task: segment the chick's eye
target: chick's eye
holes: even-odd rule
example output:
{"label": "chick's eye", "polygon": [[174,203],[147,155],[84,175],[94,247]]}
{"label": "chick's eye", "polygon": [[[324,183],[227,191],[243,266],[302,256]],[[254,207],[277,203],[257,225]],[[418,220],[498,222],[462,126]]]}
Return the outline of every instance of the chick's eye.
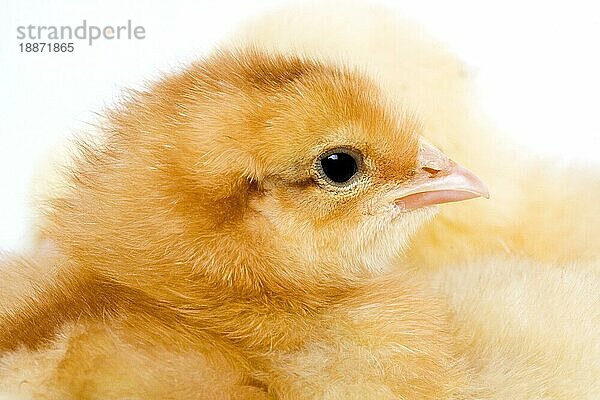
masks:
{"label": "chick's eye", "polygon": [[357,156],[348,151],[338,150],[339,151],[330,152],[321,157],[319,161],[321,170],[323,174],[327,179],[336,184],[343,184],[349,182],[359,171]]}

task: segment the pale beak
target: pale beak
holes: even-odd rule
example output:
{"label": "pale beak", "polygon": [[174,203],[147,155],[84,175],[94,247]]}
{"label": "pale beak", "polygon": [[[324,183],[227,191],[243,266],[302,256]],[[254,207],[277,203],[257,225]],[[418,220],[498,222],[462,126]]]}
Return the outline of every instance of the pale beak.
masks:
{"label": "pale beak", "polygon": [[473,173],[450,159],[438,149],[425,140],[421,138],[418,159],[418,167],[416,172],[398,191],[394,193],[396,197],[395,204],[404,211],[408,211],[437,204],[460,201],[480,197],[489,198],[489,193],[487,188],[481,180]]}

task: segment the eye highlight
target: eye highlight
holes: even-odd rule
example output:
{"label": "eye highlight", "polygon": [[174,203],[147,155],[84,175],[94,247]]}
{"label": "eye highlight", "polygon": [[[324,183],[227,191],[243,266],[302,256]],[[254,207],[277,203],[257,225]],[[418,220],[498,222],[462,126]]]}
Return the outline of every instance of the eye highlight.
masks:
{"label": "eye highlight", "polygon": [[344,148],[337,148],[329,151],[320,156],[317,162],[317,168],[321,177],[329,183],[338,186],[349,185],[360,172],[361,162],[361,156],[357,153],[351,150]]}

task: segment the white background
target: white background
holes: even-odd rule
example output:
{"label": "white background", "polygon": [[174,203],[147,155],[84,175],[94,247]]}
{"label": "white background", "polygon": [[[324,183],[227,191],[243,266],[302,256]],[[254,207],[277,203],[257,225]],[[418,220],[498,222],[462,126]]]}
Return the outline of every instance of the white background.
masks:
{"label": "white background", "polygon": [[[71,134],[95,119],[94,113],[116,100],[122,88],[133,87],[157,76],[159,72],[171,70],[202,54],[246,19],[285,3],[281,1],[149,1],[130,3],[123,1],[34,1],[0,0],[0,186],[0,250],[20,248],[28,228],[28,191],[31,178],[47,152]],[[539,154],[556,158],[558,162],[577,162],[592,166],[600,166],[600,5],[594,1],[522,1],[411,0],[401,2],[388,1],[390,6],[419,21],[435,36],[461,57],[475,75],[482,106],[504,133],[513,137],[515,144]],[[147,38],[140,41],[98,41],[92,46],[76,41],[76,51],[70,54],[28,54],[19,52],[16,28],[21,25],[80,25],[83,19],[96,26],[125,24],[128,19],[146,28]]]}

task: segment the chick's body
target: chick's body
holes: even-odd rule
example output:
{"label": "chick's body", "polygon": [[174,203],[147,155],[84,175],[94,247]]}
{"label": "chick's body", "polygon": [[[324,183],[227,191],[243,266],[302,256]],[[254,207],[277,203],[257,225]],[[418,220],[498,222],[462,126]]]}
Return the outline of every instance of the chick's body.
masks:
{"label": "chick's body", "polygon": [[[144,92],[133,92],[119,109],[109,112],[103,127],[104,139],[99,145],[79,145],[79,153],[67,178],[69,189],[49,200],[41,241],[47,246],[27,259],[7,258],[2,300],[0,348],[0,390],[38,398],[202,398],[448,398],[469,385],[469,371],[448,323],[448,311],[433,294],[405,274],[390,272],[391,264],[416,228],[433,213],[430,209],[403,212],[394,202],[394,193],[415,175],[419,158],[418,123],[389,105],[376,86],[355,72],[293,57],[271,56],[251,50],[217,54],[159,82]],[[315,160],[333,150],[336,157],[355,156],[357,175],[344,183],[333,182]]]}

